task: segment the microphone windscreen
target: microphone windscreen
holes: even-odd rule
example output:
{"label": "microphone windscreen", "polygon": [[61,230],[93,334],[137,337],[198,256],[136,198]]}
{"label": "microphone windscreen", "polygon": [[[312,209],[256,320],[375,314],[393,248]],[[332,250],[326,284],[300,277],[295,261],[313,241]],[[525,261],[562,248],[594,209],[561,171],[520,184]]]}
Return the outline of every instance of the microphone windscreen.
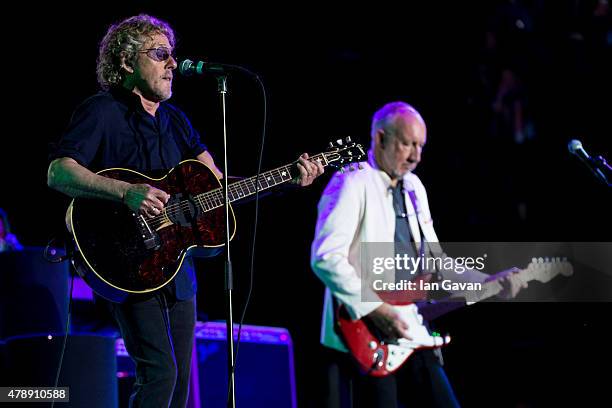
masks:
{"label": "microphone windscreen", "polygon": [[179,65],[179,72],[183,75],[188,76],[192,74],[193,72],[193,61],[192,61],[188,59],[182,61]]}
{"label": "microphone windscreen", "polygon": [[570,152],[571,153],[575,153],[580,150],[582,149],[582,144],[579,140],[573,139],[568,144],[568,149]]}

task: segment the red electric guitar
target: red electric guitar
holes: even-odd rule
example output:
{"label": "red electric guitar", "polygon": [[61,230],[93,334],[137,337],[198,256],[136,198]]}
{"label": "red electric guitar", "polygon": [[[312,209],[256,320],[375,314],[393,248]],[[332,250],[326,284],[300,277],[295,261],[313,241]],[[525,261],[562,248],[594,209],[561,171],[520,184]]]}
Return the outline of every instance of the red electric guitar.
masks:
{"label": "red electric guitar", "polygon": [[[341,336],[354,359],[362,371],[370,375],[378,377],[384,377],[399,369],[415,350],[427,348],[438,348],[450,343],[450,336],[433,336],[423,324],[423,316],[415,303],[403,302],[395,302],[391,300],[387,302],[393,304],[400,318],[408,324],[408,333],[412,339],[383,339],[373,325],[367,319],[351,320],[347,312],[341,304],[337,311],[337,323]],[[423,314],[430,320],[463,306],[472,304],[496,295],[503,289],[497,279],[482,284],[482,290],[457,292],[447,299],[424,305]],[[573,272],[572,264],[558,258],[550,260],[540,258],[534,260],[523,270],[515,270],[524,282],[535,280],[542,282],[547,282],[557,275],[570,276]]]}

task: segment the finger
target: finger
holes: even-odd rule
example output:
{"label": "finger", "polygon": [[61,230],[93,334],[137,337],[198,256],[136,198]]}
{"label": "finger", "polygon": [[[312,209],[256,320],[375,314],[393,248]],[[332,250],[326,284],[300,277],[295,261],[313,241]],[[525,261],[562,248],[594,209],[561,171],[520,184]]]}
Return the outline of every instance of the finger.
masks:
{"label": "finger", "polygon": [[155,197],[153,199],[149,200],[150,206],[155,209],[159,210],[163,209],[165,205],[164,202],[159,199]]}
{"label": "finger", "polygon": [[149,201],[146,206],[147,208],[147,212],[151,214],[155,213],[158,210],[162,203],[159,200],[155,199],[155,201]]}
{"label": "finger", "polygon": [[159,200],[164,203],[166,203],[170,197],[171,196],[164,191],[159,189],[155,189],[151,191],[153,196]]}
{"label": "finger", "polygon": [[322,161],[317,160],[314,162],[317,168],[317,175],[320,175],[324,173],[324,168],[321,162]]}
{"label": "finger", "polygon": [[304,178],[308,176],[308,171],[305,166],[299,163],[298,162],[297,166],[300,173],[301,178]]}
{"label": "finger", "polygon": [[308,177],[314,177],[316,173],[316,166],[315,166],[311,163],[307,162],[307,163],[305,166],[307,173]]}
{"label": "finger", "polygon": [[310,174],[314,177],[318,176],[320,173],[319,169],[316,163],[316,162],[309,161],[309,167]]}
{"label": "finger", "polygon": [[149,218],[153,217],[154,215],[151,207],[144,206],[142,208],[141,206],[140,213],[143,215]]}
{"label": "finger", "polygon": [[301,156],[298,159],[298,165],[302,165],[304,168],[308,168],[309,164],[309,161]]}
{"label": "finger", "polygon": [[405,338],[409,340],[412,340],[412,338],[408,333],[407,327],[406,329],[396,327],[396,330],[398,337]]}
{"label": "finger", "polygon": [[139,212],[146,215],[148,212],[150,208],[150,207],[149,203],[145,200],[143,200],[140,205],[139,210]]}
{"label": "finger", "polygon": [[170,198],[170,194],[169,194],[164,191],[160,190],[162,194],[161,201],[165,204],[167,203]]}

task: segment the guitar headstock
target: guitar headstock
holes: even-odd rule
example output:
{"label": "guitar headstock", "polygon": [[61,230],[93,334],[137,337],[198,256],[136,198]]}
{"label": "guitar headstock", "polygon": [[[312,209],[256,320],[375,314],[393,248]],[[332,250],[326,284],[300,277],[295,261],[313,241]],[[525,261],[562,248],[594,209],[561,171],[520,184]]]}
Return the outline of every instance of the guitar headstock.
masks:
{"label": "guitar headstock", "polygon": [[[352,163],[361,162],[366,156],[365,150],[361,144],[353,142],[349,136],[343,139],[339,139],[334,142],[330,142],[327,152],[322,153],[329,165],[340,170],[342,173],[347,166],[350,171],[356,170]],[[361,168],[360,164],[357,168]]]}
{"label": "guitar headstock", "polygon": [[533,258],[531,263],[527,267],[526,269],[533,279],[544,283],[549,281],[556,276],[560,274],[566,277],[573,275],[573,268],[566,258],[543,258]]}

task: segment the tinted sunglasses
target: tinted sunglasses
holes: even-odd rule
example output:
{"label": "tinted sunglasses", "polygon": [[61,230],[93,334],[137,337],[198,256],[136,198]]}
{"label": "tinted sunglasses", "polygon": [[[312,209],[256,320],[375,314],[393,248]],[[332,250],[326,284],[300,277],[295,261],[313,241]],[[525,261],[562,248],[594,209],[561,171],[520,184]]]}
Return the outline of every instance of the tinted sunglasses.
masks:
{"label": "tinted sunglasses", "polygon": [[166,47],[158,47],[156,48],[152,48],[139,51],[141,53],[145,53],[151,58],[156,61],[162,62],[167,60],[171,57],[175,57],[172,51]]}

